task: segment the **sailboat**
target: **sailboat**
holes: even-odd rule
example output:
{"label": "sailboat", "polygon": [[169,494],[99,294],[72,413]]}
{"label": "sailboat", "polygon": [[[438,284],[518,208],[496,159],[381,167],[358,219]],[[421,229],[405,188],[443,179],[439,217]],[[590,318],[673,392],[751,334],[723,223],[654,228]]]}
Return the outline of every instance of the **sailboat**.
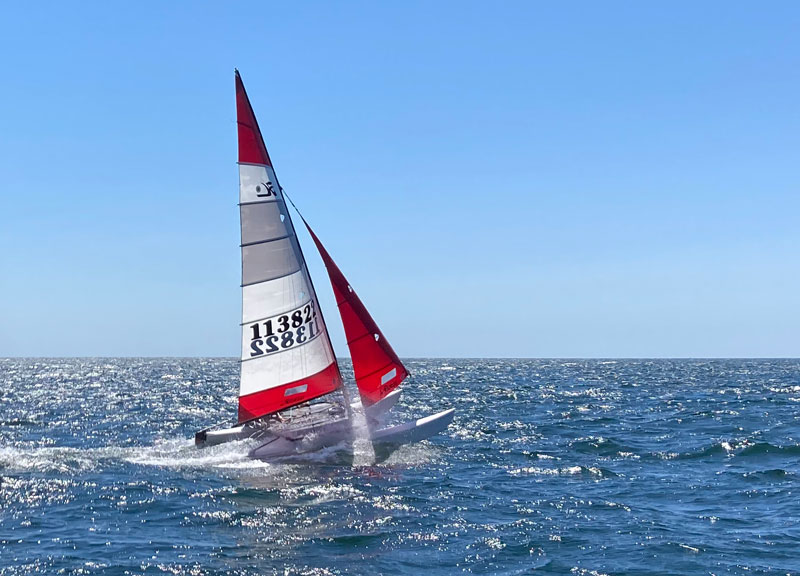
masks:
{"label": "sailboat", "polygon": [[[344,381],[287,204],[289,199],[278,180],[238,69],[235,76],[238,137],[239,195],[241,234],[242,300],[240,383],[237,424],[228,427],[212,426],[195,433],[195,445],[202,447],[234,440],[250,439],[258,443],[250,452],[250,457],[271,460],[314,451],[354,441],[354,412],[359,404],[352,402]],[[400,386],[409,373],[336,263],[304,218],[298,213],[326,267],[345,332],[368,434],[373,445],[394,446],[422,440],[447,428],[454,418],[454,408],[387,428],[383,423],[400,396]]]}

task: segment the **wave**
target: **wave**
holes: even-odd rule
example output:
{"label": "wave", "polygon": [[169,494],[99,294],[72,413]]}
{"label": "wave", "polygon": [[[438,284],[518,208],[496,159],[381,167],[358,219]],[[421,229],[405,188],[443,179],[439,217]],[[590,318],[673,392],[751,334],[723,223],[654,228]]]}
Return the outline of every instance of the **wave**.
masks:
{"label": "wave", "polygon": [[581,476],[597,478],[604,478],[617,476],[617,474],[607,469],[599,467],[589,467],[577,465],[567,467],[555,468],[551,468],[531,466],[511,469],[507,470],[508,474],[514,476],[532,475],[537,476]]}
{"label": "wave", "polygon": [[356,445],[355,450],[345,442],[304,454],[294,455],[272,463],[250,458],[249,453],[254,443],[250,440],[235,441],[200,449],[196,448],[192,440],[181,437],[163,440],[147,446],[108,446],[96,448],[80,448],[61,446],[0,446],[0,471],[16,473],[37,472],[52,472],[77,474],[96,471],[110,465],[121,464],[167,468],[176,470],[189,469],[253,470],[267,468],[274,465],[317,465],[330,464],[355,468],[382,464],[394,467],[410,467],[423,465],[435,460],[440,452],[433,446],[426,443],[402,446],[377,458],[374,453]]}
{"label": "wave", "polygon": [[679,453],[659,453],[658,455],[664,459],[687,460],[700,459],[720,455],[727,455],[733,450],[728,442],[718,442],[697,449]]}
{"label": "wave", "polygon": [[790,445],[786,446],[774,445],[767,442],[760,442],[749,445],[742,450],[739,455],[742,456],[756,456],[770,454],[792,456],[800,455],[800,445]]}
{"label": "wave", "polygon": [[800,456],[800,445],[790,445],[784,446],[772,444],[768,442],[755,442],[745,439],[743,440],[720,441],[697,449],[679,453],[659,453],[660,457],[668,459],[686,460],[699,459],[721,455],[739,458],[756,458],[769,455],[786,456]]}
{"label": "wave", "polygon": [[85,449],[65,447],[38,447],[29,449],[13,447],[0,447],[0,471],[7,472],[56,472],[64,474],[90,471],[95,467],[96,459]]}
{"label": "wave", "polygon": [[780,468],[772,469],[748,472],[741,475],[746,479],[753,480],[782,480],[796,476],[796,474]]}
{"label": "wave", "polygon": [[137,448],[127,448],[123,460],[129,463],[140,465],[179,469],[210,468],[243,468],[264,467],[266,463],[248,458],[248,454],[252,446],[252,442],[244,441],[236,441],[200,449],[196,448],[193,442],[180,438],[165,441],[154,445]]}
{"label": "wave", "polygon": [[[0,470],[14,472],[44,472],[77,473],[90,472],[104,465],[119,463],[175,469],[204,469],[241,470],[265,468],[271,464],[249,458],[248,453],[253,445],[247,441],[232,442],[199,450],[186,438],[173,438],[148,446],[110,446],[95,448],[84,448],[49,446],[22,447],[18,446],[0,446]],[[769,457],[797,457],[800,453],[800,444],[781,445],[744,439],[719,441],[687,451],[650,453],[656,458],[668,460],[693,460],[720,457],[755,459]],[[396,467],[424,465],[436,460],[441,453],[435,446],[424,443],[403,447],[372,463],[363,458],[354,463],[340,457],[344,446],[335,446],[297,457],[285,464],[318,464],[331,463],[352,466],[356,468],[375,464]],[[612,439],[601,437],[586,437],[574,441],[569,445],[573,451],[604,456],[635,456],[632,449]],[[562,468],[521,468],[510,473],[525,473],[570,475],[600,469],[575,466]],[[762,472],[773,477],[780,475],[780,467]],[[537,460],[549,459],[548,455],[536,454]],[[603,472],[604,476],[614,474]]]}
{"label": "wave", "polygon": [[198,450],[191,441],[184,438],[167,440],[150,446],[133,447],[110,446],[95,448],[80,448],[57,446],[0,446],[0,470],[11,472],[40,472],[83,473],[95,471],[106,465],[118,463],[176,468],[250,468],[258,466],[257,462],[247,457],[250,447],[244,442],[232,442],[225,445]]}
{"label": "wave", "polygon": [[41,424],[41,422],[29,419],[23,418],[12,418],[12,419],[0,422],[0,427],[15,427],[36,426]]}
{"label": "wave", "polygon": [[588,454],[593,454],[603,456],[612,456],[622,454],[629,454],[635,452],[632,448],[614,440],[600,436],[596,437],[591,436],[584,438],[580,438],[571,442],[569,445],[571,450],[581,453]]}

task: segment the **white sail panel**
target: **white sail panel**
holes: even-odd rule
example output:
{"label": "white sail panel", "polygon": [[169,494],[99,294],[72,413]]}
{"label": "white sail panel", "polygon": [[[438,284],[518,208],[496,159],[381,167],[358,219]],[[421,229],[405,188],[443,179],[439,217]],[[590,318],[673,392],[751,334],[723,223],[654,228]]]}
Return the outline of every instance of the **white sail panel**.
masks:
{"label": "white sail panel", "polygon": [[261,202],[277,201],[280,197],[276,179],[273,168],[265,165],[247,164],[240,163],[239,167],[240,183],[240,203]]}
{"label": "white sail panel", "polygon": [[242,361],[256,360],[260,357],[275,355],[292,349],[296,349],[322,336],[326,336],[322,318],[318,311],[318,303],[311,298],[307,301],[287,310],[282,310],[269,317],[253,320],[242,324]]}
{"label": "white sail panel", "polygon": [[334,361],[330,346],[326,343],[326,338],[322,336],[311,341],[298,348],[271,355],[264,355],[258,358],[250,360],[243,360],[241,364],[241,380],[240,397],[278,387],[291,382],[297,382],[322,371],[331,365]]}
{"label": "white sail panel", "polygon": [[265,282],[244,286],[242,290],[242,300],[243,306],[242,313],[243,325],[266,318],[263,315],[265,310],[282,310],[289,311],[309,301],[311,292],[303,269],[293,274]]}

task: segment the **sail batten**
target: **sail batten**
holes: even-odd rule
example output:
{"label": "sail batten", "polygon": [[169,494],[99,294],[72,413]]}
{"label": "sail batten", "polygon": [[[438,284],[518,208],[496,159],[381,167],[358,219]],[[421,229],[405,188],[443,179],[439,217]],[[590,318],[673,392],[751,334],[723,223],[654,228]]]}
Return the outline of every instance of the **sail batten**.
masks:
{"label": "sail batten", "polygon": [[248,242],[240,244],[240,247],[246,247],[273,242],[290,238],[291,235],[287,234],[288,235],[281,236],[274,238],[267,239]]}
{"label": "sail batten", "polygon": [[236,72],[237,125],[239,145],[240,207],[242,270],[242,348],[240,368],[239,421],[244,422],[297,405],[341,389],[342,383],[340,372],[292,221],[254,114],[240,77]]}
{"label": "sail batten", "polygon": [[303,221],[321,256],[326,267],[345,331],[346,340],[351,354],[355,379],[363,402],[369,405],[378,402],[401,384],[408,374],[407,370],[383,335],[376,323],[348,281],[307,222]]}

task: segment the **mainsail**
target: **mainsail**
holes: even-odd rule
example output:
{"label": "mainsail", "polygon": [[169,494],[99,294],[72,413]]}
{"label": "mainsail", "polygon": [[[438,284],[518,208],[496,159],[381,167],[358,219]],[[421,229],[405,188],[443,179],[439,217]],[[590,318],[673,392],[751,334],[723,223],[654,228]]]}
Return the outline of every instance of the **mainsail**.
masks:
{"label": "mainsail", "polygon": [[296,234],[257,122],[238,71],[235,75],[239,157],[242,273],[242,345],[239,408],[238,417],[241,422],[267,415],[337,390],[342,386],[341,376],[317,299]]}
{"label": "mainsail", "polygon": [[401,384],[408,374],[406,369],[384,336],[360,299],[309,225],[303,220],[319,251],[328,272],[344,327],[348,345],[351,355],[356,382],[363,402],[368,405],[379,401]]}

